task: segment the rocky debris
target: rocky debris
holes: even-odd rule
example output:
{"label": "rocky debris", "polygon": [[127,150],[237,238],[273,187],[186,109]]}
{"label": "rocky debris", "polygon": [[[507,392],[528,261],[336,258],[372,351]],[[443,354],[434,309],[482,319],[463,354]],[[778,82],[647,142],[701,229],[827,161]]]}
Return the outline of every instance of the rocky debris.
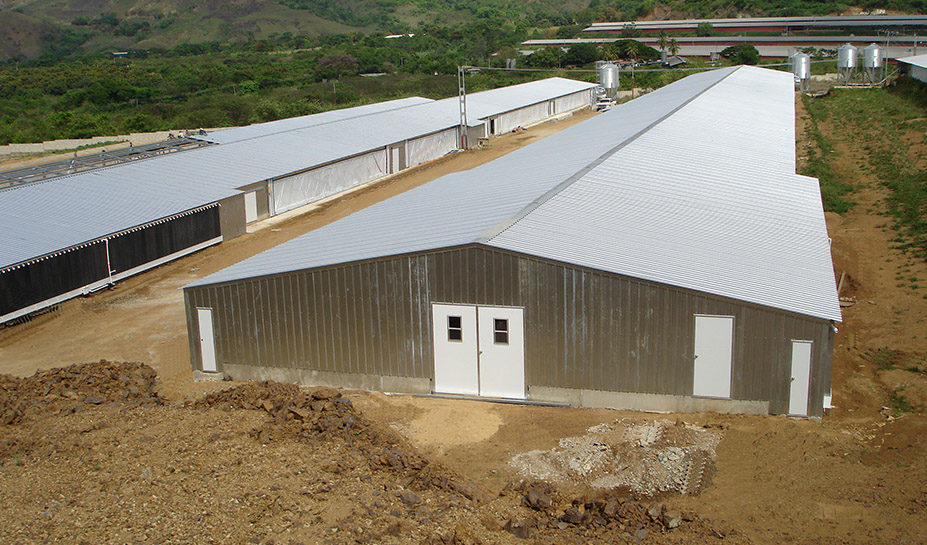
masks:
{"label": "rocky debris", "polygon": [[549,484],[542,481],[538,481],[528,485],[526,492],[523,498],[523,504],[537,511],[543,511],[551,508],[553,504],[551,496],[552,488]]}
{"label": "rocky debris", "polygon": [[421,504],[422,500],[420,496],[414,492],[409,490],[407,490],[402,492],[399,496],[400,500],[407,505],[413,506]]}
{"label": "rocky debris", "polygon": [[558,483],[581,482],[596,488],[611,490],[625,490],[636,495],[649,496],[664,492],[675,492],[685,494],[697,494],[708,482],[714,469],[715,448],[722,435],[723,426],[716,429],[689,425],[681,421],[650,421],[642,422],[622,420],[589,428],[584,436],[562,438],[557,447],[548,451],[532,451],[516,455],[509,463],[523,475]]}
{"label": "rocky debris", "polygon": [[[178,520],[185,537],[221,520],[223,528],[231,528],[227,542],[282,543],[431,543],[437,545],[479,545],[494,543],[546,543],[596,545],[616,543],[680,543],[731,534],[657,503],[652,507],[631,496],[608,490],[579,495],[572,487],[568,493],[545,481],[523,481],[509,485],[501,494],[490,494],[483,487],[426,458],[390,427],[367,420],[341,391],[326,388],[308,389],[281,383],[240,383],[187,404],[125,410],[124,404],[113,403],[115,387],[89,390],[76,381],[66,381],[52,397],[61,403],[86,405],[86,411],[64,418],[29,419],[0,438],[0,467],[11,477],[31,470],[40,476],[64,463],[75,476],[91,472],[87,486],[77,481],[59,497],[59,478],[46,490],[40,511],[19,510],[18,521],[40,512],[46,527],[16,525],[31,538],[21,542],[41,542],[54,519],[56,534],[101,539],[87,530],[85,513],[55,511],[52,501],[83,494],[99,496],[99,505],[113,505],[115,497],[152,498],[151,491],[169,490],[182,498],[186,509],[155,514],[162,520]],[[149,524],[135,532],[135,517],[125,524],[137,534],[135,541],[177,542],[171,530]],[[3,392],[30,391],[22,379],[0,377]],[[37,431],[50,427],[67,432],[61,437]]]}
{"label": "rocky debris", "polygon": [[101,405],[105,403],[136,404],[163,404],[164,400],[156,393],[157,374],[151,366],[136,362],[110,362],[102,359],[98,362],[78,364],[38,372],[28,378],[19,378],[0,374],[0,425],[20,424],[31,415],[73,413],[88,405]]}
{"label": "rocky debris", "polygon": [[[209,408],[258,410],[266,412],[271,418],[267,424],[254,430],[252,435],[263,444],[295,437],[302,440],[339,440],[355,449],[366,458],[371,467],[388,470],[401,478],[404,486],[422,490],[433,489],[452,492],[478,503],[487,501],[493,496],[481,486],[429,461],[417,453],[400,435],[389,429],[372,426],[339,390],[325,387],[308,389],[292,384],[265,381],[246,383],[213,393],[188,405],[198,408]],[[407,491],[411,495],[403,499],[403,503],[414,505],[407,500],[413,497],[421,498],[415,492]],[[337,475],[344,471],[335,464],[329,469]]]}
{"label": "rocky debris", "polygon": [[200,408],[211,407],[226,409],[262,410],[270,415],[277,424],[283,425],[285,429],[267,428],[256,430],[254,435],[263,443],[270,441],[281,432],[306,437],[322,434],[340,434],[349,436],[358,426],[363,427],[350,401],[343,398],[340,391],[330,388],[303,389],[294,384],[265,381],[261,382],[250,382],[224,390],[211,393],[189,405]]}
{"label": "rocky debris", "polygon": [[[692,514],[685,514],[659,502],[647,503],[633,496],[616,494],[612,492],[600,492],[593,495],[562,494],[549,483],[542,481],[522,482],[511,484],[503,491],[503,495],[521,494],[521,505],[530,509],[528,516],[512,516],[502,525],[502,529],[518,538],[540,540],[542,536],[554,538],[553,542],[564,541],[556,538],[566,532],[570,535],[582,535],[623,536],[626,541],[639,542],[654,533],[663,533],[687,528],[698,533],[709,533],[705,523]],[[484,519],[484,524],[490,531],[498,528],[491,519],[489,525]]]}

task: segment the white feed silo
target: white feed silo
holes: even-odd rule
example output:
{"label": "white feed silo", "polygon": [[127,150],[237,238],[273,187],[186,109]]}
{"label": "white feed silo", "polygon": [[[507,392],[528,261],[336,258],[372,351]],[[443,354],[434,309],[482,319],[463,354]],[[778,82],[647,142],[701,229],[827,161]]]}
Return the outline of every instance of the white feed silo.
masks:
{"label": "white feed silo", "polygon": [[838,74],[845,84],[849,84],[854,79],[858,64],[858,57],[859,53],[857,48],[848,42],[837,50],[837,66]]}
{"label": "white feed silo", "polygon": [[791,70],[796,79],[800,89],[803,92],[807,92],[810,87],[810,83],[811,69],[810,65],[811,61],[810,56],[802,52],[800,52],[790,57],[790,62]]}
{"label": "white feed silo", "polygon": [[881,79],[882,58],[881,49],[877,44],[873,43],[863,49],[862,56],[862,67],[864,75],[868,82],[875,83]]}
{"label": "white feed silo", "polygon": [[598,82],[605,90],[606,96],[611,99],[615,99],[619,88],[619,68],[615,63],[606,62],[597,65],[597,78]]}

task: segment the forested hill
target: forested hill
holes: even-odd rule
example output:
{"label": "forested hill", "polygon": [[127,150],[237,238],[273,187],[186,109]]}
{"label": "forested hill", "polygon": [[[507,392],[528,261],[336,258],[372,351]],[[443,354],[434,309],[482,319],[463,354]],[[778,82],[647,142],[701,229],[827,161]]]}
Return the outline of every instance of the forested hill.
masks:
{"label": "forested hill", "polygon": [[865,0],[852,4],[836,0],[679,0],[664,2],[652,0],[0,0],[0,61],[52,58],[117,50],[172,49],[185,44],[220,43],[246,43],[289,36],[313,37],[349,33],[408,33],[434,26],[503,29],[514,37],[541,37],[565,29],[573,33],[595,21],[727,16],[792,15],[820,15],[850,13],[879,8],[908,13],[927,13],[927,0]]}

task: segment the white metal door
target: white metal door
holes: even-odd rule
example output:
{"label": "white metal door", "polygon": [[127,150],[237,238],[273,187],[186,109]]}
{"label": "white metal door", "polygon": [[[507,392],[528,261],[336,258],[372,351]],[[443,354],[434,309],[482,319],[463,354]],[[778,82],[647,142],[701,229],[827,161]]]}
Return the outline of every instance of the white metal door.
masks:
{"label": "white metal door", "polygon": [[809,341],[792,340],[791,376],[789,406],[789,414],[807,417],[810,385],[810,373],[813,342]]}
{"label": "white metal door", "polygon": [[435,392],[472,395],[479,395],[478,360],[478,346],[476,308],[472,306],[433,304],[433,328],[435,379],[434,388]]}
{"label": "white metal door", "polygon": [[246,223],[250,223],[256,220],[258,216],[257,209],[257,203],[256,192],[252,191],[244,193],[245,211],[245,215]]}
{"label": "white metal door", "polygon": [[698,396],[724,398],[730,398],[731,388],[733,325],[734,318],[730,316],[714,316],[696,315],[695,336],[693,395]]}
{"label": "white metal door", "polygon": [[520,399],[525,399],[523,308],[482,307],[478,309],[479,333],[479,383],[481,396]]}
{"label": "white metal door", "polygon": [[208,308],[197,308],[197,316],[199,328],[202,367],[202,371],[207,372],[213,372],[217,371],[213,328],[212,309]]}
{"label": "white metal door", "polygon": [[400,148],[396,147],[389,148],[391,153],[390,158],[390,173],[397,173],[400,169]]}

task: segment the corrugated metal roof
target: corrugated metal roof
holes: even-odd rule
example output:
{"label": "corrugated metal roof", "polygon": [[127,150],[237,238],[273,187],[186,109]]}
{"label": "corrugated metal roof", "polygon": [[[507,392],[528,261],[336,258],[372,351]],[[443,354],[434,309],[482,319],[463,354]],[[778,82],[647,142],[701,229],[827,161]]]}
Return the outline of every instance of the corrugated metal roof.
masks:
{"label": "corrugated metal roof", "polygon": [[923,54],[921,55],[911,56],[897,59],[898,62],[904,63],[918,67],[927,69],[927,54]]}
{"label": "corrugated metal roof", "polygon": [[[597,84],[555,77],[543,80],[543,85],[538,82],[531,82],[485,91],[467,94],[467,108],[468,120],[482,119],[520,108],[526,105],[537,103],[547,100],[551,97],[563,96],[587,89],[595,88]],[[452,97],[438,102],[449,102],[457,106],[458,98]]]}
{"label": "corrugated metal roof", "polygon": [[[453,123],[459,120],[457,97],[437,101],[420,97],[409,98],[338,110],[217,131],[204,135],[195,135],[190,137],[220,144],[226,144],[329,124],[334,122],[365,117],[375,114],[428,104],[434,104],[434,106],[409,112],[412,116],[442,111],[441,119],[445,122],[449,119]],[[472,122],[559,96],[594,87],[594,84],[562,78],[547,78],[549,79],[467,94],[468,120]]]}
{"label": "corrugated metal roof", "polygon": [[369,208],[191,284],[195,286],[477,242],[524,253],[705,292],[826,319],[841,319],[819,191],[815,180],[795,175],[793,82],[790,74],[749,67],[740,67],[693,75],[480,167],[444,177]]}
{"label": "corrugated metal roof", "polygon": [[[0,247],[0,267],[5,267],[234,195],[241,186],[279,177],[399,142],[457,126],[459,122],[457,98],[438,101],[428,101],[378,112],[362,106],[362,115],[349,116],[350,111],[341,111],[342,120],[333,120],[322,115],[326,122],[194,150],[81,173],[0,191],[0,230],[3,234],[3,243]],[[521,103],[510,87],[475,94],[474,109],[479,112],[501,113],[522,106],[590,88],[592,84],[556,78],[515,86],[525,93]]]}
{"label": "corrugated metal roof", "polygon": [[403,99],[388,101],[356,107],[338,109],[310,115],[289,118],[262,123],[216,131],[205,135],[195,135],[190,138],[198,139],[219,144],[224,144],[325,124],[333,122],[431,102],[431,98],[411,97]]}

